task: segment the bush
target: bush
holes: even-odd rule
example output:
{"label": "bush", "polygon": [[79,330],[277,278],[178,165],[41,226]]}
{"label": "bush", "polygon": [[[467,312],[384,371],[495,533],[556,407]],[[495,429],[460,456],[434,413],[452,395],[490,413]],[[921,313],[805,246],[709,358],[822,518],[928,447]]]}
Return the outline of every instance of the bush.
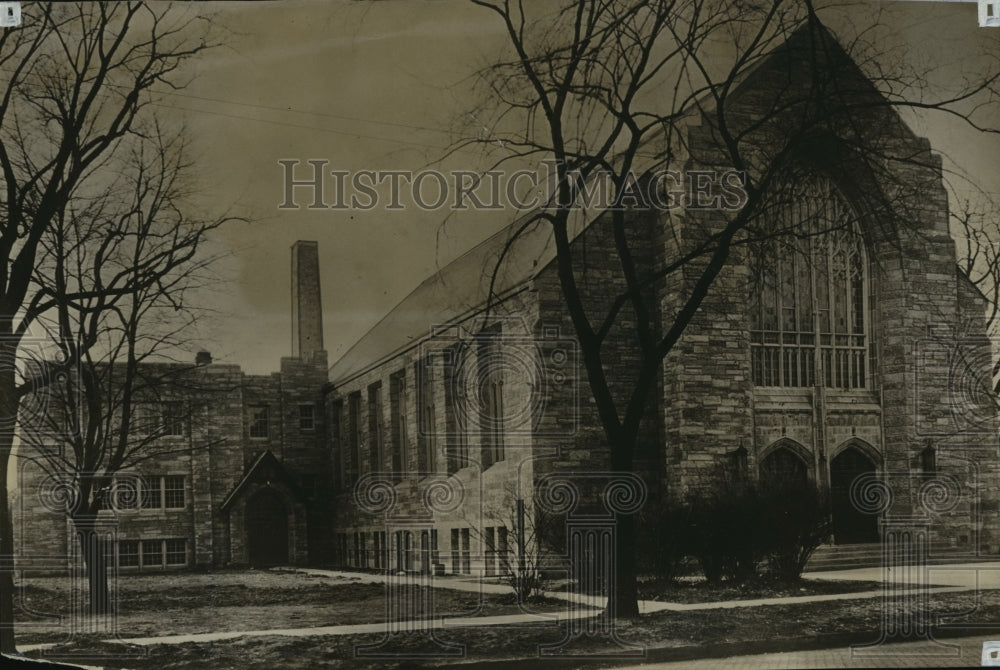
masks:
{"label": "bush", "polygon": [[640,513],[638,521],[637,564],[638,571],[669,583],[675,581],[685,558],[689,553],[690,541],[688,535],[690,523],[690,509],[683,505],[667,503],[653,505],[647,504]]}
{"label": "bush", "polygon": [[757,576],[758,566],[766,554],[767,542],[761,533],[765,512],[757,489],[751,482],[718,489],[712,496],[700,495],[691,500],[691,526],[689,532],[689,551],[698,559],[707,581],[717,584],[723,577],[736,581],[744,581]]}
{"label": "bush", "polygon": [[768,537],[768,573],[784,580],[798,579],[815,549],[827,539],[830,533],[829,508],[828,501],[811,482],[772,482],[767,486],[763,501],[765,511],[765,532]]}
{"label": "bush", "polygon": [[647,506],[640,518],[638,551],[640,571],[668,581],[674,580],[685,558],[689,556],[696,558],[707,581],[715,584],[725,579],[741,582],[757,577],[762,564],[766,564],[768,574],[782,580],[798,580],[812,552],[829,536],[829,504],[812,483],[769,480],[760,484],[753,482],[730,482],[710,493],[699,493],[689,497],[684,504],[663,504]]}

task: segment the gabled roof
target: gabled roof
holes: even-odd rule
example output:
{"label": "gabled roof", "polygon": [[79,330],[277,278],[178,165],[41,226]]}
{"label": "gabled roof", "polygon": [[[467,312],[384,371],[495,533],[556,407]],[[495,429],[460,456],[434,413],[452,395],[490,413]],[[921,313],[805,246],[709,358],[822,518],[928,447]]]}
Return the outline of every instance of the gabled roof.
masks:
{"label": "gabled roof", "polygon": [[238,499],[246,493],[252,483],[269,483],[276,480],[284,484],[295,496],[298,501],[304,503],[298,482],[288,472],[271,451],[267,450],[260,455],[254,462],[243,477],[221,505],[221,509],[225,511]]}
{"label": "gabled roof", "polygon": [[[481,310],[489,296],[491,276],[496,268],[497,274],[493,291],[495,298],[502,300],[532,280],[555,259],[556,253],[551,227],[543,220],[537,220],[518,233],[534,213],[527,213],[427,278],[389,312],[338,359],[329,369],[329,379],[334,387],[393,357],[427,337],[435,327],[455,324]],[[817,22],[805,24],[789,35],[787,39],[739,77],[729,98],[738,97],[743,91],[754,86],[755,76],[777,59],[792,61],[804,50],[819,45],[827,61],[853,66],[852,78],[868,81],[828,29]],[[704,113],[712,110],[711,98],[703,98],[692,105],[692,122],[699,108]],[[570,231],[570,241],[575,240],[592,222]],[[497,270],[497,260],[505,258]],[[645,142],[656,141],[654,136]],[[869,81],[870,90],[876,91]]]}
{"label": "gabled roof", "polygon": [[[555,246],[551,229],[547,222],[540,220],[530,222],[530,214],[516,220],[443,267],[420,284],[345,353],[330,369],[330,380],[336,385],[415,344],[428,335],[434,327],[451,324],[473,314],[488,300],[492,275],[502,254],[504,259],[498,269],[493,291],[495,297],[503,300],[541,272],[555,257]],[[571,239],[580,233],[576,230]]]}

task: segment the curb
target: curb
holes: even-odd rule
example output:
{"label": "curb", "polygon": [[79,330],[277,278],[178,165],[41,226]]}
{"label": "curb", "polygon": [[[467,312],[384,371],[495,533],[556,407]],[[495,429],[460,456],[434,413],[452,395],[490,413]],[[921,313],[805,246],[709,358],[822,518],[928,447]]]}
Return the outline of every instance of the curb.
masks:
{"label": "curb", "polygon": [[[612,668],[625,665],[637,665],[725,658],[740,656],[819,650],[879,643],[879,631],[864,631],[819,635],[806,638],[791,638],[779,640],[754,640],[742,642],[727,642],[707,645],[649,648],[644,655],[611,657],[598,655],[583,657],[535,656],[452,664],[440,667],[473,670],[494,670],[501,668],[515,666],[520,670],[572,670],[578,668]],[[942,640],[992,634],[1000,636],[1000,623],[990,628],[946,628],[935,632],[930,640]],[[881,640],[885,645],[925,641],[929,638],[917,637],[913,638]],[[424,667],[418,664],[408,665],[412,668]]]}

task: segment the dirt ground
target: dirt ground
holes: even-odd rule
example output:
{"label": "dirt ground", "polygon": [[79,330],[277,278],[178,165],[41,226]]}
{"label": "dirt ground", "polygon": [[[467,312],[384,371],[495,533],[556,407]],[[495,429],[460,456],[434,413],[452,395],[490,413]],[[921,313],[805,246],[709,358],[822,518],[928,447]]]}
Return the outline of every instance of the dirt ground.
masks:
{"label": "dirt ground", "polygon": [[[375,623],[387,620],[386,595],[382,585],[281,570],[248,570],[205,573],[171,573],[121,576],[118,581],[117,631],[120,638]],[[73,603],[81,603],[86,597],[85,593],[74,592],[67,578],[31,578],[19,584],[19,611],[16,638],[20,645],[63,640],[70,629]],[[520,613],[514,594],[495,595],[435,589],[431,609],[420,615],[483,616]],[[533,603],[542,611],[556,611],[567,606],[565,602],[552,600]],[[423,590],[421,600],[425,602],[427,593]]]}
{"label": "dirt ground", "polygon": [[[204,644],[159,645],[137,650],[145,655],[130,658],[105,656],[102,662],[107,668],[131,668],[135,670],[226,670],[259,669],[306,670],[317,668],[431,667],[476,660],[507,660],[537,656],[540,645],[553,645],[564,654],[595,655],[622,653],[628,649],[616,646],[606,634],[585,635],[566,643],[567,627],[561,625],[552,627],[506,626],[454,629],[437,632],[438,642],[419,635],[386,640],[380,635],[294,638],[267,636]],[[704,647],[729,642],[799,639],[836,633],[860,633],[863,640],[878,641],[886,606],[897,613],[919,601],[883,602],[880,597],[842,601],[651,614],[615,625],[616,636],[623,642],[654,648]],[[918,603],[937,624],[976,624],[978,633],[1000,632],[1000,591],[979,593],[954,593],[930,597]],[[122,655],[128,648],[80,640],[73,649],[78,652],[87,648],[96,654]],[[361,646],[387,643],[372,650],[382,658],[366,659]]]}
{"label": "dirt ground", "polygon": [[[68,645],[30,655],[70,652],[69,660],[135,670],[276,668],[302,670],[318,667],[406,667],[446,665],[461,661],[509,659],[537,655],[540,645],[551,645],[565,653],[620,653],[600,624],[593,627],[597,634],[566,640],[569,624],[532,625],[444,629],[433,633],[436,639],[414,634],[383,640],[384,635],[288,637],[270,635],[212,642],[136,647],[100,642],[109,635],[76,636]],[[386,619],[385,596],[382,585],[281,571],[236,571],[205,574],[134,575],[120,579],[119,638],[172,634],[274,629],[379,622]],[[887,616],[907,616],[907,609],[916,606],[933,615],[930,624],[991,624],[1000,635],[1000,590],[978,593],[948,593],[894,601],[872,598],[825,602],[658,613],[615,624],[615,634],[622,642],[654,648],[697,647],[729,642],[796,639],[835,633],[869,633],[874,641]],[[441,589],[435,591],[435,614],[482,615],[513,614],[519,611],[513,595],[485,595]],[[37,610],[68,614],[71,592],[65,579],[33,579],[22,584],[26,604]],[[26,619],[17,628],[18,644],[62,640],[67,629],[50,623],[34,629]],[[562,611],[567,606],[562,600],[532,604],[534,611]],[[846,586],[813,585],[797,586],[821,592],[852,590]],[[759,586],[742,591],[743,598],[777,594]],[[872,582],[858,582],[850,587],[871,590]],[[733,598],[732,592],[722,588],[716,598]],[[363,657],[365,644],[378,658]]]}

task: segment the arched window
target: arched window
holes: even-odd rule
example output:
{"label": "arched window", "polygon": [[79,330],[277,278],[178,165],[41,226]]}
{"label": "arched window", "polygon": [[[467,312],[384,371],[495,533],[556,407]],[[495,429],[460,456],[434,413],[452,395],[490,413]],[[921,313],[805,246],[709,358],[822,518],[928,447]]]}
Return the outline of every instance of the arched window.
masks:
{"label": "arched window", "polygon": [[847,389],[865,388],[868,383],[867,331],[868,265],[863,243],[852,208],[828,179],[813,177],[787,190],[787,195],[769,218],[766,230],[772,238],[752,249],[751,316],[751,362],[753,383],[758,386],[803,387],[818,385]]}

